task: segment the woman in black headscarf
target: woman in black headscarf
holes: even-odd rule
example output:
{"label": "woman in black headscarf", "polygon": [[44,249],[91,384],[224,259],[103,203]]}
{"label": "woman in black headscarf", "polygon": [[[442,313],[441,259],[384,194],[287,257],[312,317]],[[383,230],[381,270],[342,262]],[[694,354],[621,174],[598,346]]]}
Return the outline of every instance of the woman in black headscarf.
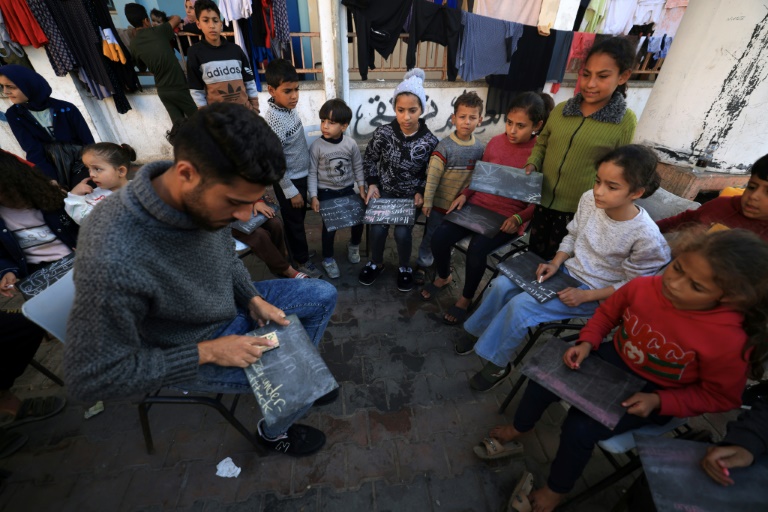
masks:
{"label": "woman in black headscarf", "polygon": [[[54,143],[66,143],[83,146],[93,143],[94,139],[80,111],[71,103],[50,97],[52,90],[49,84],[42,76],[28,68],[16,65],[0,66],[0,85],[4,94],[13,104],[6,112],[8,122],[19,144],[26,153],[26,159],[33,163],[51,179],[61,181],[59,172],[47,154],[46,147]],[[60,183],[65,186],[69,184]]]}

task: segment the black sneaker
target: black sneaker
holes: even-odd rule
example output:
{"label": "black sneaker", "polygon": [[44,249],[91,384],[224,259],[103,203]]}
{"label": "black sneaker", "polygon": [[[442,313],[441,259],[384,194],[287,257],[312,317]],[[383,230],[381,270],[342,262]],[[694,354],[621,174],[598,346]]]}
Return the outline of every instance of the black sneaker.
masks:
{"label": "black sneaker", "polygon": [[468,355],[474,352],[474,347],[478,339],[473,336],[469,335],[465,335],[464,337],[454,343],[454,347],[456,355]]}
{"label": "black sneaker", "polygon": [[262,432],[262,426],[264,419],[259,422],[257,429],[257,441],[269,451],[275,451],[298,457],[313,454],[322,448],[326,440],[325,434],[321,431],[310,426],[299,424],[295,424],[288,428],[287,432],[275,439],[268,439]]}
{"label": "black sneaker", "polygon": [[374,283],[378,276],[383,272],[384,268],[383,264],[381,265],[377,265],[369,261],[366,265],[361,271],[359,275],[359,282],[364,285],[368,286]]}
{"label": "black sneaker", "polygon": [[404,292],[408,292],[412,290],[414,286],[414,281],[413,272],[411,267],[400,267],[397,282],[397,286],[399,291]]}
{"label": "black sneaker", "polygon": [[511,364],[507,364],[506,367],[498,367],[492,363],[488,362],[482,370],[474,375],[470,380],[470,385],[472,389],[484,392],[489,391],[501,383],[511,372]]}

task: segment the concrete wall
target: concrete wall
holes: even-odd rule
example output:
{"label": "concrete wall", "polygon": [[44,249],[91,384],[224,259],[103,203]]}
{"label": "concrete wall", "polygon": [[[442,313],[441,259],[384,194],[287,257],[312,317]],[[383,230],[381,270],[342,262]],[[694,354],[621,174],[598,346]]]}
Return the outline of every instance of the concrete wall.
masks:
{"label": "concrete wall", "polygon": [[745,170],[758,158],[768,152],[768,119],[764,107],[768,99],[768,11],[761,1],[728,2],[721,0],[698,0],[689,4],[668,56],[641,118],[636,135],[637,141],[655,146],[664,152],[669,163],[687,163],[713,140],[721,145],[715,153],[715,166],[725,170]]}

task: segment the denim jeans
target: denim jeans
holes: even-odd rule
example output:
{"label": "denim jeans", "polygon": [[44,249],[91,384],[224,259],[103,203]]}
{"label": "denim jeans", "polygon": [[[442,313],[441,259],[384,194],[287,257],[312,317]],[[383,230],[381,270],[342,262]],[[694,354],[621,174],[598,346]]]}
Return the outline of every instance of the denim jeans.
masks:
{"label": "denim jeans", "polygon": [[[334,286],[324,281],[315,279],[286,279],[255,282],[254,286],[266,301],[284,311],[287,315],[294,314],[298,316],[310,339],[314,345],[318,347],[336,304],[337,292]],[[216,393],[253,393],[243,368],[225,367],[213,364],[200,365],[196,380],[177,384],[174,387],[193,392]],[[238,311],[238,315],[231,322],[211,337],[217,338],[233,334],[244,334],[258,327],[256,321],[252,319],[247,311]],[[263,431],[267,436],[276,437],[282,434],[297,420],[304,416],[311,406],[310,404],[298,412],[285,423],[273,425],[266,425]]]}
{"label": "denim jeans", "polygon": [[[656,410],[647,418],[626,414],[621,419],[615,428],[611,430],[572,406],[561,428],[560,442],[556,456],[552,463],[548,480],[548,487],[555,492],[566,493],[570,491],[588,463],[597,442],[649,424],[663,425],[671,420],[671,416],[661,416]],[[515,413],[513,424],[520,433],[530,431],[550,404],[560,400],[559,396],[547,390],[533,381],[529,381],[520,403]],[[601,344],[597,352],[592,352],[591,357],[599,357],[629,373],[633,373],[620,357],[611,341]],[[641,392],[650,393],[660,388],[657,384],[647,381]]]}
{"label": "denim jeans", "polygon": [[[334,257],[334,242],[336,231],[328,231],[323,221],[321,237],[322,245],[322,255],[324,259]],[[318,193],[317,197],[319,201],[355,195],[354,188],[351,186],[340,190],[326,189],[318,189]],[[364,224],[359,224],[351,227],[351,232],[350,245],[360,245],[364,229]]]}
{"label": "denim jeans", "polygon": [[[464,323],[465,330],[479,338],[474,351],[481,357],[498,366],[506,366],[513,358],[514,353],[525,338],[529,327],[534,327],[543,322],[562,320],[570,318],[591,317],[599,304],[595,301],[587,302],[575,307],[569,307],[556,298],[544,303],[540,303],[505,276],[501,275],[493,280],[484,299],[478,308]],[[579,289],[590,289],[585,284]]]}
{"label": "denim jeans", "polygon": [[436,210],[433,208],[431,211],[426,223],[422,240],[418,251],[417,266],[426,268],[432,265],[434,261],[431,242],[433,236],[438,227],[442,224],[445,214]]}

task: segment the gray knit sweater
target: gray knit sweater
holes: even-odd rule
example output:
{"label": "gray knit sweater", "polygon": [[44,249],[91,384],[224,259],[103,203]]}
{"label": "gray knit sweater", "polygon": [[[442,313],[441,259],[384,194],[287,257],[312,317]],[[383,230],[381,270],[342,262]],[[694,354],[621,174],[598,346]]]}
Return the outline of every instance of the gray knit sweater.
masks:
{"label": "gray knit sweater", "polygon": [[236,305],[245,306],[257,293],[243,264],[236,256],[229,227],[211,232],[198,228],[186,214],[173,208],[159,198],[150,182],[152,178],[162,174],[173,162],[156,162],[144,166],[130,184],[103,201],[97,212],[89,217],[80,230],[74,274],[76,294],[68,325],[64,356],[64,368],[70,393],[81,400],[110,398],[152,391],[162,386],[196,378],[199,360],[197,343],[208,339],[236,316]]}

